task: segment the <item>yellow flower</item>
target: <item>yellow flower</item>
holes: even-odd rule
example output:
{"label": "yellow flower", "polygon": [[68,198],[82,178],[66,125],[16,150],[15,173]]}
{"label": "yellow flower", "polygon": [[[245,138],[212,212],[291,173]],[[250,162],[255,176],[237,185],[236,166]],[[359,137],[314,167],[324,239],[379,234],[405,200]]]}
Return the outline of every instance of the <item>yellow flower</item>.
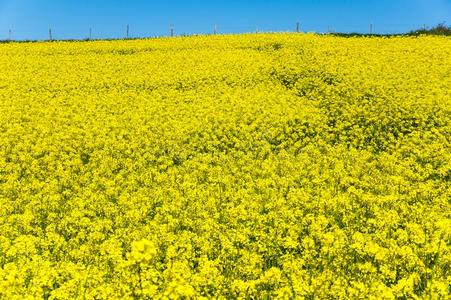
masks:
{"label": "yellow flower", "polygon": [[449,214],[451,155],[450,38],[437,36],[348,38],[316,34],[252,34],[80,42],[0,43],[0,299],[221,299],[238,298],[261,299],[345,299],[448,298],[451,225]]}

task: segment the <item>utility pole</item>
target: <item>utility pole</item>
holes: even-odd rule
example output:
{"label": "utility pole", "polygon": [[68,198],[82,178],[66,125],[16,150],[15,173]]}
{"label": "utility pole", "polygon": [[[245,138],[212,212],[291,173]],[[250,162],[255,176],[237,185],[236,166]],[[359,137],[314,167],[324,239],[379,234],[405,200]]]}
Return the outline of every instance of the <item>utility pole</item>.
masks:
{"label": "utility pole", "polygon": [[49,41],[52,41],[53,39],[52,34],[52,30],[53,29],[49,28]]}
{"label": "utility pole", "polygon": [[130,38],[129,37],[129,26],[127,23],[126,30],[126,39]]}
{"label": "utility pole", "polygon": [[300,31],[300,22],[297,22],[296,27],[296,32],[299,33]]}

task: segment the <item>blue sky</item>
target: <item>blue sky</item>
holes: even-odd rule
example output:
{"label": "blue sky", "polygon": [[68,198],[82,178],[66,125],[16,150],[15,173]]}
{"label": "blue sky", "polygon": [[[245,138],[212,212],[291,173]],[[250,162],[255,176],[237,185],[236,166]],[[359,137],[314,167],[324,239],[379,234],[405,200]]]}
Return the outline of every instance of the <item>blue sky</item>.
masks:
{"label": "blue sky", "polygon": [[86,38],[92,27],[92,38],[119,38],[124,36],[126,25],[130,25],[130,36],[150,36],[169,35],[169,24],[174,24],[176,34],[188,34],[211,33],[216,23],[219,32],[226,33],[254,32],[257,28],[261,31],[293,31],[298,20],[302,31],[326,32],[328,27],[333,31],[346,32],[368,32],[370,22],[375,33],[389,33],[404,32],[424,26],[432,26],[444,21],[451,26],[451,0],[340,0],[336,1],[326,0],[240,0],[221,0],[195,1],[167,0],[163,1],[139,0],[0,0],[0,39],[6,39],[11,28],[13,39],[47,39],[50,26],[55,39]]}

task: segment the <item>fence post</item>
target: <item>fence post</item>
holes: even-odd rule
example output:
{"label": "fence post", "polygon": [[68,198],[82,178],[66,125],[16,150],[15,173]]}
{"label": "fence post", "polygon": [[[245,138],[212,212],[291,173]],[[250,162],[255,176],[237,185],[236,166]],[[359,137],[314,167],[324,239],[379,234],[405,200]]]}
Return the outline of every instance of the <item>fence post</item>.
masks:
{"label": "fence post", "polygon": [[53,29],[49,28],[49,41],[52,41],[53,39],[52,34],[52,30]]}

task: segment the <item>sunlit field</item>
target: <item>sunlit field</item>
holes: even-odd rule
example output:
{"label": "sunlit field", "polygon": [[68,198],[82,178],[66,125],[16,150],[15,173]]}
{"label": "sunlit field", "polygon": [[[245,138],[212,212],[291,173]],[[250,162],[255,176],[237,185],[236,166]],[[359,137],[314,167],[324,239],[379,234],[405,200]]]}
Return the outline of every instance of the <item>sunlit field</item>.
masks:
{"label": "sunlit field", "polygon": [[174,299],[185,298],[376,299],[447,298],[451,292],[451,123],[451,39],[447,37],[362,37],[348,38],[307,34],[244,34],[112,41],[10,43],[0,44],[0,299]]}

